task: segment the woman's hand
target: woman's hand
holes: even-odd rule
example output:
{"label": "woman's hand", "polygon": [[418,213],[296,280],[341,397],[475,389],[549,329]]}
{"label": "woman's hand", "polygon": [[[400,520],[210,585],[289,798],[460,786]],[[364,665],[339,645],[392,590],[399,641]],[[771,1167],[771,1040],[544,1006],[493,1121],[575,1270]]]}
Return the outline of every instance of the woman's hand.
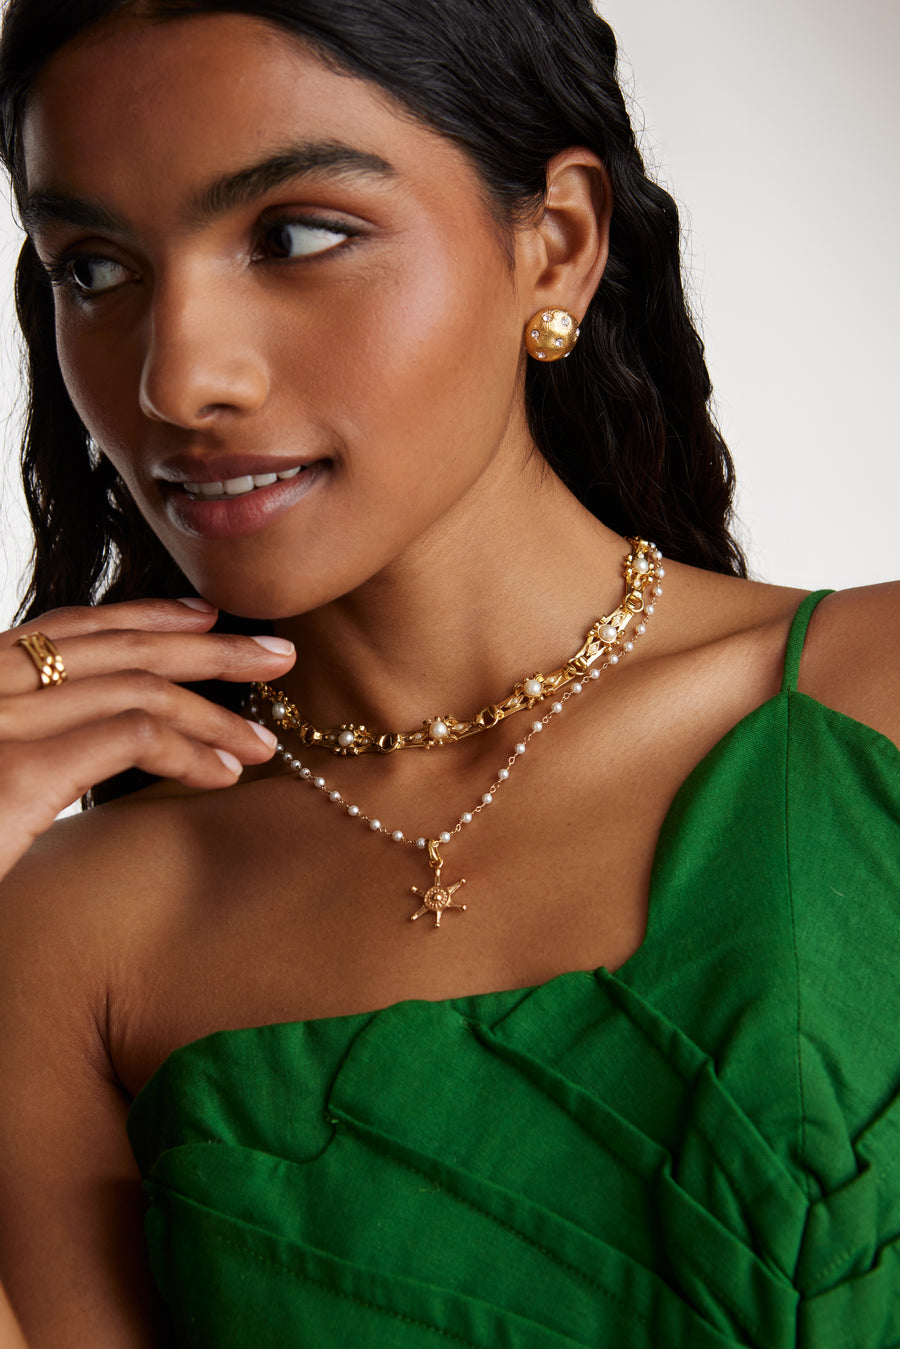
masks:
{"label": "woman's hand", "polygon": [[[272,733],[178,685],[212,679],[243,681],[277,679],[294,664],[294,647],[283,640],[210,633],[218,612],[201,601],[144,600],[93,608],[61,608],[0,636],[0,875],[4,876],[61,811],[94,784],[131,767],[199,789],[220,788],[235,783],[243,767],[270,759],[276,742]],[[53,641],[65,667],[66,681],[58,685],[42,687],[34,660],[16,639],[39,632]]]}

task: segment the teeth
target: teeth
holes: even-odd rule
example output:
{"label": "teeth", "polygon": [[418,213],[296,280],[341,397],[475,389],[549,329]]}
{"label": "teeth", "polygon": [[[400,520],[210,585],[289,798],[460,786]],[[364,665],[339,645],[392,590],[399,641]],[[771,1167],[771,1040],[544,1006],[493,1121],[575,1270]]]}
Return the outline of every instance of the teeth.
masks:
{"label": "teeth", "polygon": [[246,494],[258,488],[270,485],[279,480],[285,480],[295,477],[302,471],[304,466],[298,466],[280,472],[241,476],[232,479],[214,482],[185,483],[184,488],[189,495],[210,498],[226,496],[236,496]]}
{"label": "teeth", "polygon": [[249,476],[245,476],[223,481],[223,485],[225,493],[230,496],[242,495],[253,490],[255,486],[253,477]]}

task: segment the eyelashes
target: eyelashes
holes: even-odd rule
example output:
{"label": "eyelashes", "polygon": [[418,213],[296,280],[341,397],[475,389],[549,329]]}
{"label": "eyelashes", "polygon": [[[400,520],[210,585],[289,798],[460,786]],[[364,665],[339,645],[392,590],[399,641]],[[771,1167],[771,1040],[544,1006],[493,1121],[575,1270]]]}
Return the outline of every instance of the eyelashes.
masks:
{"label": "eyelashes", "polygon": [[[255,234],[251,254],[251,263],[291,264],[305,261],[310,262],[337,251],[345,252],[363,233],[362,229],[330,218],[286,215],[263,221]],[[135,273],[121,262],[97,252],[74,250],[45,260],[43,266],[51,284],[85,302],[112,293],[129,281],[139,279]]]}
{"label": "eyelashes", "polygon": [[[291,261],[299,258],[319,256],[347,244],[350,240],[360,237],[361,231],[345,223],[318,217],[286,217],[265,221],[258,236],[257,256],[268,256],[274,260]],[[259,247],[264,241],[269,252],[263,252]]]}
{"label": "eyelashes", "polygon": [[111,259],[98,255],[85,253],[66,256],[44,264],[46,273],[54,287],[69,288],[84,297],[102,294],[124,283],[130,275],[125,267]]}

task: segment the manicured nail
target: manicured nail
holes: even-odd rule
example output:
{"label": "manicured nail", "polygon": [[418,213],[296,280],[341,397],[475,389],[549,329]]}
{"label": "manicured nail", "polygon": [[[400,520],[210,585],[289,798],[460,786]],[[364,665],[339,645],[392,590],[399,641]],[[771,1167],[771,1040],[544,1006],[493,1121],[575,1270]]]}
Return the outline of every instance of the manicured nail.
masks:
{"label": "manicured nail", "polygon": [[185,597],[177,601],[190,608],[201,612],[208,613],[216,612],[216,607],[208,602],[204,599],[197,597]]}
{"label": "manicured nail", "polygon": [[253,720],[248,720],[248,724],[268,748],[274,749],[278,742],[277,736],[268,728]]}
{"label": "manicured nail", "polygon": [[288,640],[272,636],[253,636],[252,640],[256,642],[271,653],[281,655],[286,655],[293,654],[295,650],[294,644]]}
{"label": "manicured nail", "polygon": [[235,776],[239,776],[243,770],[243,766],[237,758],[226,750],[216,748],[215,752],[224,764]]}

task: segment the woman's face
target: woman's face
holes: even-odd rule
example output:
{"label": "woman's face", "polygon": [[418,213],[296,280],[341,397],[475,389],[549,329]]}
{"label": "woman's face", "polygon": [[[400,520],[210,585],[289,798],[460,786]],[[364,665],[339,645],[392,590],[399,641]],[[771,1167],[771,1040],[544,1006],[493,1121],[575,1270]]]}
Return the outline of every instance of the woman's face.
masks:
{"label": "woman's face", "polygon": [[118,470],[150,525],[201,593],[233,612],[273,618],[312,608],[350,591],[413,552],[462,502],[471,501],[490,466],[524,453],[519,359],[526,313],[475,172],[457,147],[402,114],[372,85],[331,71],[292,37],[248,16],[215,14],[153,24],[123,18],[99,26],[57,53],[40,74],[28,106],[24,136],[28,192],[25,222],[54,279],[59,360],[70,395],[91,435]]}

